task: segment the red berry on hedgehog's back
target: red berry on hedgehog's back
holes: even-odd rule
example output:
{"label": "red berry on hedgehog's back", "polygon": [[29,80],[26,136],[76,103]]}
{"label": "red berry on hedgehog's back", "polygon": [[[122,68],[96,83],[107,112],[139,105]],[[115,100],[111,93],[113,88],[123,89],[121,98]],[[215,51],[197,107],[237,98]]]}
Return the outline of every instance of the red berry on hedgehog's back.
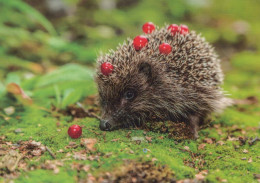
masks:
{"label": "red berry on hedgehog's back", "polygon": [[188,26],[185,25],[181,25],[180,28],[180,33],[184,35],[188,33],[189,33],[189,31]]}
{"label": "red berry on hedgehog's back", "polygon": [[171,45],[170,45],[166,43],[162,43],[159,47],[159,50],[161,54],[166,54],[166,55],[170,53],[171,53],[172,49]]}
{"label": "red berry on hedgehog's back", "polygon": [[111,72],[112,74],[113,69],[113,65],[112,64],[108,62],[104,62],[101,66],[101,70],[102,74],[108,76]]}
{"label": "red berry on hedgehog's back", "polygon": [[69,127],[68,132],[69,136],[72,138],[79,138],[81,136],[82,132],[82,128],[78,125],[73,125]]}
{"label": "red berry on hedgehog's back", "polygon": [[148,41],[146,37],[144,36],[136,36],[133,41],[133,45],[136,51],[138,51],[142,49],[146,45]]}
{"label": "red berry on hedgehog's back", "polygon": [[168,30],[170,30],[173,36],[179,31],[179,26],[175,24],[171,24],[168,28]]}
{"label": "red berry on hedgehog's back", "polygon": [[148,23],[145,23],[142,27],[144,33],[148,34],[152,33],[155,29],[155,25],[151,22],[146,22]]}

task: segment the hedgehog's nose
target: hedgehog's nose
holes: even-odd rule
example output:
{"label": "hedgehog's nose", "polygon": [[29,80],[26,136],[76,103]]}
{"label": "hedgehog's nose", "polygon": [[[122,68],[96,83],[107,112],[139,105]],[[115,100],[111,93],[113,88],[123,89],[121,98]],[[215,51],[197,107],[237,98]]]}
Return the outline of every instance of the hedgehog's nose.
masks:
{"label": "hedgehog's nose", "polygon": [[111,126],[108,122],[108,120],[100,120],[100,126],[99,126],[101,130],[106,131],[111,130]]}

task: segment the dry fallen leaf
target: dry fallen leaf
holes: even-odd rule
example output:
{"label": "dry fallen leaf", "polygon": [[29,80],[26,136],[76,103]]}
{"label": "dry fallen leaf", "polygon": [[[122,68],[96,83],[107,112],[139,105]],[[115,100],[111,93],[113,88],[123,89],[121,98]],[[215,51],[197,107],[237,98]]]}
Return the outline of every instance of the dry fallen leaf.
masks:
{"label": "dry fallen leaf", "polygon": [[203,148],[207,145],[205,144],[201,144],[198,146],[198,150],[200,150],[205,149]]}
{"label": "dry fallen leaf", "polygon": [[85,147],[86,147],[87,150],[93,151],[97,150],[94,148],[95,143],[96,145],[97,139],[89,138],[82,138],[81,141],[81,145]]}
{"label": "dry fallen leaf", "polygon": [[120,138],[116,138],[118,139],[112,139],[111,142],[116,142],[120,140]]}
{"label": "dry fallen leaf", "polygon": [[108,153],[103,156],[106,158],[108,158],[114,154],[111,152]]}
{"label": "dry fallen leaf", "polygon": [[225,144],[223,141],[217,141],[216,145],[217,143],[217,145],[221,145],[221,146]]}
{"label": "dry fallen leaf", "polygon": [[60,149],[56,152],[59,153],[63,153],[65,151],[62,149]]}
{"label": "dry fallen leaf", "polygon": [[152,142],[152,137],[150,137],[146,136],[145,138],[148,142]]}
{"label": "dry fallen leaf", "polygon": [[11,115],[15,113],[15,108],[12,106],[8,106],[10,107],[4,108],[4,110],[5,114],[10,116]]}
{"label": "dry fallen leaf", "polygon": [[152,162],[158,161],[158,159],[154,158],[152,158]]}
{"label": "dry fallen leaf", "polygon": [[133,150],[129,150],[129,151],[130,154],[134,154],[134,151]]}
{"label": "dry fallen leaf", "polygon": [[249,151],[245,149],[244,148],[243,153],[247,154]]}
{"label": "dry fallen leaf", "polygon": [[66,150],[67,149],[71,148],[74,149],[78,147],[78,144],[75,142],[70,141],[68,146],[65,146]]}
{"label": "dry fallen leaf", "polygon": [[208,170],[204,170],[195,175],[196,179],[200,180],[204,180],[206,175],[208,174]]}
{"label": "dry fallen leaf", "polygon": [[188,146],[184,146],[184,148],[186,151],[190,151],[190,148]]}
{"label": "dry fallen leaf", "polygon": [[99,161],[99,156],[97,155],[91,155],[86,158],[91,161],[97,160],[95,161]]}
{"label": "dry fallen leaf", "polygon": [[34,156],[40,156],[42,153],[43,152],[39,149],[35,149],[37,150],[34,150],[30,153]]}
{"label": "dry fallen leaf", "polygon": [[129,131],[126,136],[127,138],[131,138],[131,136],[130,136],[132,132],[130,131]]}
{"label": "dry fallen leaf", "polygon": [[235,137],[228,136],[228,139],[226,140],[231,141],[237,141],[239,139]]}
{"label": "dry fallen leaf", "polygon": [[250,105],[257,104],[259,102],[256,96],[250,96],[245,99],[238,99],[234,100],[235,104],[238,105]]}
{"label": "dry fallen leaf", "polygon": [[206,138],[203,140],[205,143],[212,144],[213,144],[213,140],[210,138]]}
{"label": "dry fallen leaf", "polygon": [[77,160],[87,160],[87,157],[85,151],[80,151],[78,152],[74,152],[73,158]]}
{"label": "dry fallen leaf", "polygon": [[16,151],[15,150],[11,150],[1,159],[0,164],[0,169],[6,168],[11,172],[12,172],[17,168],[19,161],[24,157]]}
{"label": "dry fallen leaf", "polygon": [[55,174],[59,173],[60,169],[59,171],[59,167],[63,166],[63,162],[58,160],[50,161],[52,160],[48,160],[40,167],[44,168],[42,169],[53,170],[54,174]]}
{"label": "dry fallen leaf", "polygon": [[25,105],[31,105],[33,103],[32,99],[28,96],[27,96],[23,90],[18,84],[14,83],[9,83],[6,88],[9,93],[11,93],[20,101]]}
{"label": "dry fallen leaf", "polygon": [[253,161],[251,156],[248,161],[248,163],[252,163]]}
{"label": "dry fallen leaf", "polygon": [[254,178],[260,180],[260,174],[253,174]]}
{"label": "dry fallen leaf", "polygon": [[79,171],[82,170],[86,172],[88,172],[90,168],[90,165],[86,165],[75,162],[73,162],[71,166],[72,169],[75,169]]}
{"label": "dry fallen leaf", "polygon": [[21,153],[27,158],[33,158],[35,156],[40,156],[46,151],[46,147],[42,144],[40,143],[42,142],[38,142],[30,140],[31,141],[23,141],[19,143],[19,149],[20,153]]}
{"label": "dry fallen leaf", "polygon": [[221,129],[217,129],[216,132],[217,130],[218,135],[222,135],[223,133]]}
{"label": "dry fallen leaf", "polygon": [[87,177],[87,181],[85,182],[91,183],[96,182],[96,178],[91,174],[89,173]]}

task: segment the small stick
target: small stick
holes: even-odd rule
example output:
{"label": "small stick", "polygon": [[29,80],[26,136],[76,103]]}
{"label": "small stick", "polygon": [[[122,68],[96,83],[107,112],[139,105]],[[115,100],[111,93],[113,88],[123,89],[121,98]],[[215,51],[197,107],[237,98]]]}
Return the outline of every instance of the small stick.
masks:
{"label": "small stick", "polygon": [[78,102],[76,103],[78,106],[79,107],[82,109],[83,109],[83,110],[89,117],[93,117],[99,120],[101,120],[101,118],[95,114],[91,112],[90,112],[84,108],[82,104]]}
{"label": "small stick", "polygon": [[256,137],[255,138],[249,141],[248,142],[248,143],[250,146],[254,145],[255,142],[260,141],[260,138]]}
{"label": "small stick", "polygon": [[6,167],[10,170],[9,171],[13,172],[17,167],[19,163],[19,161],[25,156],[18,154],[17,159],[15,163],[12,167],[8,168],[8,166]]}
{"label": "small stick", "polygon": [[54,159],[56,159],[56,157],[54,153],[53,153],[49,147],[45,146],[47,150]]}

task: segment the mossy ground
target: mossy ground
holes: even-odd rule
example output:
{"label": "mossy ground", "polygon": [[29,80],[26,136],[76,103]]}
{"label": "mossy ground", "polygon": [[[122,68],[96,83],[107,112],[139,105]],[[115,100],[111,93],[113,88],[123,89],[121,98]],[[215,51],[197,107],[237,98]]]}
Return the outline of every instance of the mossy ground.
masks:
{"label": "mossy ground", "polygon": [[[199,5],[195,7],[186,5],[183,1],[165,1],[173,9],[167,9],[158,1],[151,1],[143,0],[134,4],[126,11],[123,3],[121,9],[112,11],[94,10],[86,14],[95,17],[91,21],[87,18],[88,26],[84,27],[79,18],[61,20],[59,24],[52,20],[58,31],[63,32],[71,23],[76,30],[75,36],[87,40],[90,46],[75,38],[75,43],[66,42],[60,37],[47,34],[41,31],[31,33],[23,27],[19,29],[10,29],[4,26],[0,31],[1,36],[0,41],[4,46],[0,48],[0,151],[0,161],[6,152],[1,150],[14,147],[22,141],[34,140],[50,148],[55,155],[56,159],[46,150],[42,155],[22,159],[26,166],[19,165],[14,172],[9,172],[6,168],[0,169],[0,183],[12,179],[16,182],[75,182],[113,180],[129,180],[125,174],[133,166],[146,166],[155,165],[148,170],[155,171],[155,175],[163,169],[169,176],[174,173],[174,179],[180,180],[197,178],[209,182],[259,182],[253,174],[259,174],[260,166],[259,158],[260,148],[258,140],[253,140],[259,136],[260,110],[260,56],[259,51],[260,45],[259,3],[251,1],[226,1],[222,3],[213,0],[210,6]],[[91,97],[97,93],[93,77],[93,62],[99,49],[107,50],[114,47],[128,36],[133,36],[141,31],[133,26],[149,20],[161,25],[165,22],[172,22],[175,17],[177,23],[183,21],[202,34],[215,45],[223,60],[223,68],[225,72],[225,80],[223,88],[229,93],[231,98],[241,100],[237,104],[227,109],[220,115],[214,116],[210,125],[199,132],[200,137],[196,140],[185,139],[177,130],[170,135],[161,131],[155,125],[154,130],[132,129],[124,129],[111,132],[104,132],[99,129],[99,123],[97,119],[88,117],[82,118],[73,117],[64,113],[67,107],[79,101],[88,109],[95,112],[99,109],[85,98]],[[8,93],[5,88],[8,84],[15,82],[33,99],[33,105],[24,104],[23,99]],[[67,133],[68,127],[73,124],[77,124],[83,126],[83,135],[78,139],[71,139]],[[81,144],[81,139],[97,139],[93,150],[87,149]],[[241,20],[245,21],[246,25],[239,23],[247,32],[238,33],[229,26]],[[105,37],[98,33],[98,27],[90,27],[92,21],[104,26],[108,32]],[[4,109],[11,106],[15,109],[14,113],[7,115]],[[24,21],[24,26],[32,27],[34,24],[29,21]],[[9,34],[11,30],[16,31],[15,38]],[[54,168],[47,167],[46,163],[55,164]],[[200,17],[204,15],[211,17],[207,20]],[[125,32],[116,37],[117,31],[121,31]],[[8,21],[19,21],[18,14],[16,18]],[[76,60],[76,64],[69,64],[72,60]],[[105,20],[108,15],[112,21]],[[82,15],[83,10],[77,12]],[[154,12],[155,6],[158,12]],[[126,171],[120,171],[124,167]]]}
{"label": "mossy ground", "polygon": [[[95,177],[98,177],[106,172],[114,173],[123,163],[125,159],[140,161],[150,161],[154,160],[154,164],[166,165],[173,171],[177,180],[188,178],[192,178],[202,170],[208,170],[208,174],[205,179],[211,182],[219,182],[227,180],[229,182],[258,182],[254,178],[253,174],[259,172],[259,158],[260,148],[257,142],[253,145],[249,145],[248,142],[259,135],[259,102],[252,105],[243,105],[231,107],[225,111],[222,115],[215,117],[209,128],[200,130],[200,137],[197,141],[191,140],[179,140],[179,138],[169,138],[167,133],[154,132],[150,131],[144,133],[144,130],[121,130],[110,132],[106,132],[100,131],[98,121],[94,118],[84,118],[73,120],[68,116],[53,117],[51,113],[36,108],[35,106],[21,107],[20,111],[7,121],[1,118],[1,128],[0,133],[6,137],[5,141],[17,142],[31,139],[41,143],[49,147],[55,153],[58,160],[65,159],[68,152],[79,151],[85,148],[79,146],[75,149],[66,149],[65,147],[72,141],[80,145],[80,139],[71,139],[67,134],[67,130],[70,125],[76,123],[83,126],[83,134],[81,138],[97,138],[96,151],[88,155],[97,155],[99,159],[93,160],[76,160],[72,157],[64,161],[64,166],[60,168],[59,173],[54,174],[52,170],[44,170],[39,167],[44,161],[53,159],[49,153],[45,152],[40,159],[34,158],[28,161],[28,167],[37,167],[30,171],[20,171],[21,175],[17,178],[16,182],[35,182],[36,179],[42,182],[71,182],[83,179],[90,173]],[[245,89],[239,87],[244,84],[236,80],[242,80],[244,76],[251,74],[253,71],[246,71],[241,68],[236,67],[235,72],[244,72],[235,80],[232,70],[226,74],[226,85],[233,97],[244,97],[253,95],[259,98],[259,93],[252,93],[251,87],[259,91],[259,85],[251,84]],[[90,169],[88,173],[72,169],[71,167],[74,162],[86,165],[90,165]],[[237,138],[247,138],[246,143],[242,144]],[[142,139],[140,144],[133,140],[136,137]],[[151,142],[146,142],[145,137],[152,137]],[[238,87],[237,91],[231,90],[232,86]],[[14,133],[19,127],[22,133]],[[258,79],[251,76],[250,82]],[[204,148],[198,149],[201,144],[205,144]],[[252,63],[252,68],[257,67],[258,62],[255,66]],[[249,152],[243,153],[244,148]],[[65,150],[62,152],[57,152],[61,149]],[[19,115],[19,119],[13,117]],[[223,144],[216,142],[223,141]],[[119,139],[114,142],[113,139]],[[189,146],[189,150],[185,149]]]}

